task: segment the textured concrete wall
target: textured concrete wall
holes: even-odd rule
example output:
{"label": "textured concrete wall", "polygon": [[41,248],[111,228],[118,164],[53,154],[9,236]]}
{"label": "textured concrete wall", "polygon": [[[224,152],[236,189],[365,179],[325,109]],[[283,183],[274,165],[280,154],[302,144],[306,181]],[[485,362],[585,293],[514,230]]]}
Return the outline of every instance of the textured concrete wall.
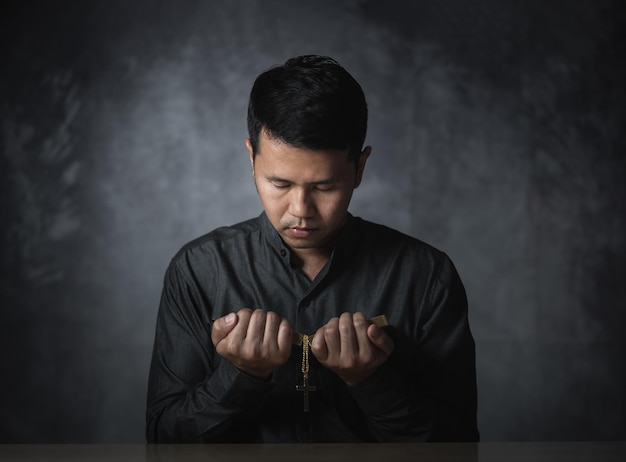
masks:
{"label": "textured concrete wall", "polygon": [[256,74],[296,54],[316,53],[334,56],[361,82],[368,97],[371,115],[368,140],[374,151],[351,209],[355,214],[396,227],[449,252],[467,286],[478,357],[480,425],[484,440],[626,439],[626,341],[622,332],[626,319],[626,197],[624,9],[612,1],[345,1],[286,2],[266,1],[101,1],[5,2],[1,19],[0,132],[1,243],[0,342],[0,441],[143,442],[145,390],[161,282],[169,258],[185,242],[217,226],[236,222],[260,213],[244,147],[247,94]]}

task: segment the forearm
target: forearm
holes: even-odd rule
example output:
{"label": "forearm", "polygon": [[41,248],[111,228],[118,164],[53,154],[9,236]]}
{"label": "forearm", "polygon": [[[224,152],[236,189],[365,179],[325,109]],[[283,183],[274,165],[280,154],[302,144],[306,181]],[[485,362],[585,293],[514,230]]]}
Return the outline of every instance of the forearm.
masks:
{"label": "forearm", "polygon": [[365,415],[368,420],[368,425],[373,436],[380,442],[413,442],[426,441],[430,439],[433,423],[430,410],[423,397],[413,385],[404,377],[396,371],[392,364],[384,364],[371,377],[356,385],[349,387],[349,391]]}
{"label": "forearm", "polygon": [[162,387],[158,395],[151,389],[149,393],[147,431],[147,439],[149,443],[163,443],[172,442],[181,443],[224,442],[229,441],[239,432],[232,432],[233,428],[238,428],[242,423],[256,415],[263,404],[264,398],[273,387],[272,383],[257,379],[240,371],[228,361],[222,361],[208,379],[188,390],[184,387],[176,387],[173,382],[168,386]]}
{"label": "forearm", "polygon": [[473,344],[460,344],[459,353],[446,361],[428,364],[412,362],[409,356],[394,356],[369,378],[355,386],[348,388],[351,394],[367,418],[372,435],[381,442],[420,441],[477,441],[479,437],[476,424],[476,386],[473,355]]}

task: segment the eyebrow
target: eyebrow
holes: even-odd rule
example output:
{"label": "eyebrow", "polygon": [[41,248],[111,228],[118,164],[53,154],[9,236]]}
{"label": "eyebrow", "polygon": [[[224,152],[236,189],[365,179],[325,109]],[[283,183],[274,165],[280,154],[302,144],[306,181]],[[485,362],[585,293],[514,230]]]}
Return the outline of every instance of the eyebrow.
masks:
{"label": "eyebrow", "polygon": [[[315,185],[327,185],[336,183],[339,180],[334,177],[329,178],[320,180],[308,183],[306,184]],[[273,175],[266,175],[265,178],[269,181],[276,182],[293,183],[293,181]]]}

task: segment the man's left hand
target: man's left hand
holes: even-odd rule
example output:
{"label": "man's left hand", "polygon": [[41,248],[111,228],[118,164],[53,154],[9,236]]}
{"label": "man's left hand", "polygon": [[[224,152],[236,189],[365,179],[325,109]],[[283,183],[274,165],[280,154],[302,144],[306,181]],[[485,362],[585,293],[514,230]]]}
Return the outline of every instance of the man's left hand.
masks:
{"label": "man's left hand", "polygon": [[311,351],[322,365],[334,372],[348,385],[353,385],[372,375],[389,357],[393,351],[394,344],[391,338],[378,326],[369,322],[363,313],[343,313],[339,318],[335,317],[317,331],[314,335],[311,346]]}

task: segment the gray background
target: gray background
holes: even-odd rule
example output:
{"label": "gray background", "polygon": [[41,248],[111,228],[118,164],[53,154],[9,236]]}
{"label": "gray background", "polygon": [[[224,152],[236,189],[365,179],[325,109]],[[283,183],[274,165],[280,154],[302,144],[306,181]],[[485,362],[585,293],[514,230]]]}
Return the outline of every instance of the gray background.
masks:
{"label": "gray background", "polygon": [[174,252],[185,242],[216,227],[257,215],[261,209],[251,179],[244,143],[247,94],[256,74],[296,54],[316,53],[334,56],[360,81],[368,97],[371,115],[367,141],[374,150],[352,207],[353,213],[408,232],[450,253],[467,287],[478,356],[479,420],[483,440],[626,439],[626,311],[626,203],[624,10],[619,1],[319,1],[311,2],[247,1],[105,2],[77,1],[3,2],[1,25],[1,186],[0,442],[142,442],[146,383],[163,272]]}

